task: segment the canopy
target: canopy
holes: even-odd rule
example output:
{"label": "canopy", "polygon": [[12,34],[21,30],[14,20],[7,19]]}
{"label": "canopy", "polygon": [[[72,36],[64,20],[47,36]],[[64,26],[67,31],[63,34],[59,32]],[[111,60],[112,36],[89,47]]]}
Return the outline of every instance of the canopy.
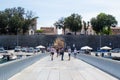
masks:
{"label": "canopy", "polygon": [[45,46],[40,45],[35,48],[45,48]]}
{"label": "canopy", "polygon": [[81,50],[92,50],[92,48],[88,46],[83,46],[85,47],[81,47]]}
{"label": "canopy", "polygon": [[105,46],[100,48],[100,49],[104,50],[108,50],[113,49],[107,46]]}

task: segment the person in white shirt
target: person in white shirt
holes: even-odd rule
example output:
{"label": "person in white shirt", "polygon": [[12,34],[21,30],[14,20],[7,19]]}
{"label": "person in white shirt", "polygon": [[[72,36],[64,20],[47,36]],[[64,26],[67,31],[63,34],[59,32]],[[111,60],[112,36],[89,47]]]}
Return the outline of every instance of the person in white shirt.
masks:
{"label": "person in white shirt", "polygon": [[68,49],[68,53],[69,59],[68,60],[72,59],[71,58],[71,48]]}
{"label": "person in white shirt", "polygon": [[51,47],[50,51],[51,55],[51,60],[53,60],[53,56],[55,52],[55,51],[54,47]]}
{"label": "person in white shirt", "polygon": [[74,58],[76,58],[77,52],[76,47],[74,50]]}

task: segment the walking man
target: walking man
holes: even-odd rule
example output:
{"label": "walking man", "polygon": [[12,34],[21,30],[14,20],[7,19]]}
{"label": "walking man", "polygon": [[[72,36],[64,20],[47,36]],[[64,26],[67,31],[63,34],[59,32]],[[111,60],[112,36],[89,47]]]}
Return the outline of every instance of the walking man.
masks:
{"label": "walking man", "polygon": [[60,50],[61,58],[62,62],[64,59],[63,60],[64,55],[64,48],[61,48]]}
{"label": "walking man", "polygon": [[56,49],[57,57],[59,56],[59,48]]}

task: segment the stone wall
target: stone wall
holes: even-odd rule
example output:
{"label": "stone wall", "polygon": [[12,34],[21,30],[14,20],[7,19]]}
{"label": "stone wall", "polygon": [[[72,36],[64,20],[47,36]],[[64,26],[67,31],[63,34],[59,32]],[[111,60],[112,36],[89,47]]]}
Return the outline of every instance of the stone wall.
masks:
{"label": "stone wall", "polygon": [[83,46],[87,46],[86,45],[91,47],[95,50],[100,47],[100,38],[101,40],[101,46],[109,46],[113,48],[115,48],[120,47],[120,36],[116,35],[117,36],[100,36],[102,37],[98,36],[88,35],[89,36],[81,35],[75,35],[77,36],[73,35],[17,35],[19,36],[13,35],[7,35],[5,36],[1,35],[0,38],[0,46],[2,46],[6,48],[6,49],[10,49],[15,47],[17,45],[23,46],[34,47],[40,45],[49,46],[53,45],[54,42],[57,37],[62,37],[64,39],[66,44],[65,45],[66,47],[69,46],[73,48],[73,46],[74,44],[76,48],[79,49]]}

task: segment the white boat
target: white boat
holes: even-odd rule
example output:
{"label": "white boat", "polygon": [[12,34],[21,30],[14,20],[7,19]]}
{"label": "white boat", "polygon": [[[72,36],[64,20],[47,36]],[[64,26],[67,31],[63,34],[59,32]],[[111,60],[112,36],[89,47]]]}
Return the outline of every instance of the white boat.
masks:
{"label": "white boat", "polygon": [[13,59],[17,59],[17,57],[18,56],[15,55],[11,56],[12,61]]}
{"label": "white boat", "polygon": [[0,55],[0,59],[4,58],[3,57],[3,55]]}

